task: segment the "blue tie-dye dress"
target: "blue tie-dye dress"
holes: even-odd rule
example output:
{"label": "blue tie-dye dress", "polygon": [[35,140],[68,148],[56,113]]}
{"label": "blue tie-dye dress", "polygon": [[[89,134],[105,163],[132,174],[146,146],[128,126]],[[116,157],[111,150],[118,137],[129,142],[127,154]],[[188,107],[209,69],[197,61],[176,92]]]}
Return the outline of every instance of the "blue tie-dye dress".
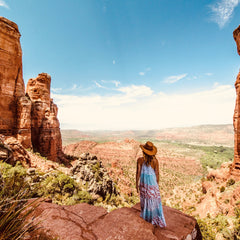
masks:
{"label": "blue tie-dye dress", "polygon": [[160,193],[158,184],[156,178],[155,172],[153,168],[149,165],[148,167],[145,163],[143,163],[141,171],[140,182],[140,187],[139,185],[140,193],[141,210],[141,214],[140,216],[147,221],[155,225],[157,225],[161,227],[165,227],[167,225],[166,224],[163,212]]}

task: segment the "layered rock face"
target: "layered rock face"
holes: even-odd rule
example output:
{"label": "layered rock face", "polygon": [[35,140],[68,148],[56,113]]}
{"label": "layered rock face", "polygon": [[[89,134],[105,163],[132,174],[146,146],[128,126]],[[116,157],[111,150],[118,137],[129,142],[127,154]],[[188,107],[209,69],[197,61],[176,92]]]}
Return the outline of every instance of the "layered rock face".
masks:
{"label": "layered rock face", "polygon": [[12,136],[16,138],[24,148],[28,148],[32,147],[42,155],[53,161],[65,161],[64,155],[62,152],[62,144],[61,135],[59,127],[59,123],[57,116],[58,109],[50,97],[50,91],[51,77],[45,73],[39,74],[37,78],[29,80],[27,87],[27,93],[25,96],[25,88],[22,73],[22,52],[20,42],[20,34],[17,25],[7,19],[0,17],[0,101],[0,134],[4,134],[6,136]]}
{"label": "layered rock face", "polygon": [[[232,167],[232,173],[235,174],[240,175],[240,71],[237,77],[235,82],[236,94],[236,101],[233,119],[234,133],[234,161]],[[240,55],[240,25],[238,28],[234,30],[233,35],[235,42],[236,40],[238,54]]]}
{"label": "layered rock face", "polygon": [[6,135],[14,135],[18,137],[25,147],[31,147],[31,137],[30,129],[31,123],[30,119],[31,107],[30,101],[25,96],[25,90],[23,78],[22,73],[22,52],[20,42],[20,33],[16,24],[0,16],[0,97],[0,133]]}
{"label": "layered rock face", "polygon": [[37,78],[33,78],[28,81],[27,88],[27,95],[30,99],[32,103],[31,122],[31,138],[34,150],[41,153],[44,156],[51,160],[56,160],[58,157],[63,158],[62,149],[62,143],[60,130],[59,126],[59,122],[57,118],[58,109],[56,105],[50,97],[50,89],[51,79],[50,75],[44,73],[40,73]]}

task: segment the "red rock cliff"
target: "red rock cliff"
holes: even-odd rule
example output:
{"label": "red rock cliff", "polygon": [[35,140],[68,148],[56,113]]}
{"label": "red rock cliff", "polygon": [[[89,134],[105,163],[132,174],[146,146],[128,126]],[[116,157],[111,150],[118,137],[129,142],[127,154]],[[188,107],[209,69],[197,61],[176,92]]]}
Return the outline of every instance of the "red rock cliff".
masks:
{"label": "red rock cliff", "polygon": [[[236,101],[233,119],[234,133],[234,160],[232,168],[232,173],[235,174],[240,175],[240,72],[239,72],[235,82],[236,94]],[[238,28],[234,30],[233,35],[235,42],[236,40],[238,54],[240,55],[240,25]]]}
{"label": "red rock cliff", "polygon": [[16,136],[25,147],[31,147],[31,123],[30,119],[31,109],[31,104],[28,98],[25,97],[25,90],[23,78],[22,73],[22,52],[20,42],[20,33],[16,24],[0,16],[0,97],[0,133],[7,135],[12,135]]}
{"label": "red rock cliff", "polygon": [[51,77],[45,73],[40,74],[37,78],[29,80],[27,87],[27,93],[25,96],[25,89],[22,72],[22,52],[20,42],[20,33],[16,24],[3,17],[0,17],[0,134],[3,134],[7,136],[14,136],[26,148],[32,147],[42,155],[47,157],[51,160],[56,161],[61,160],[65,160],[62,150],[62,144],[61,135],[59,127],[59,122],[57,118],[57,106],[55,105],[50,97],[50,91]]}
{"label": "red rock cliff", "polygon": [[60,157],[61,158],[63,157],[62,150],[62,143],[60,130],[59,126],[59,122],[57,118],[58,109],[56,105],[50,97],[50,89],[51,79],[50,75],[44,73],[40,73],[37,78],[31,79],[28,81],[27,88],[27,94],[31,100],[32,104],[31,126],[32,136],[32,143],[35,150],[40,153],[44,156],[51,160],[55,160]]}

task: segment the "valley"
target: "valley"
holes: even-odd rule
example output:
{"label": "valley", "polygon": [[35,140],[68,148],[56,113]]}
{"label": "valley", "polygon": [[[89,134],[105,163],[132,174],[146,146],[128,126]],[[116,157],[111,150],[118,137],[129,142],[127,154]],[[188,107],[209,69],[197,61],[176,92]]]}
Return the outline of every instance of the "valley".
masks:
{"label": "valley", "polygon": [[[224,232],[233,227],[235,219],[234,210],[237,206],[236,201],[230,200],[232,196],[238,192],[238,183],[231,186],[227,184],[225,180],[215,180],[209,183],[207,177],[210,172],[220,168],[222,164],[230,164],[233,160],[233,127],[230,125],[215,125],[197,126],[190,128],[183,128],[167,129],[156,131],[137,131],[115,132],[103,131],[95,133],[89,132],[72,131],[62,130],[63,142],[63,150],[65,154],[80,156],[86,151],[97,156],[103,163],[111,177],[119,188],[122,198],[131,206],[138,202],[139,198],[135,189],[136,159],[143,154],[138,146],[149,140],[153,142],[158,149],[156,157],[159,161],[160,173],[160,180],[159,184],[163,204],[180,210],[197,218],[202,223],[201,227],[205,228],[207,235],[211,229],[211,235],[208,239],[214,239],[217,233],[217,229],[213,224],[224,224],[218,228],[220,236],[228,236]],[[203,183],[205,180],[210,186],[204,194],[203,190]],[[207,204],[213,205],[209,210],[205,209]],[[228,194],[219,190],[223,186]],[[216,198],[211,196],[212,192],[217,196]],[[232,217],[232,224],[227,223]],[[219,216],[216,221],[212,220],[217,216]],[[229,209],[228,212],[219,209]],[[75,142],[68,145],[69,142]]]}

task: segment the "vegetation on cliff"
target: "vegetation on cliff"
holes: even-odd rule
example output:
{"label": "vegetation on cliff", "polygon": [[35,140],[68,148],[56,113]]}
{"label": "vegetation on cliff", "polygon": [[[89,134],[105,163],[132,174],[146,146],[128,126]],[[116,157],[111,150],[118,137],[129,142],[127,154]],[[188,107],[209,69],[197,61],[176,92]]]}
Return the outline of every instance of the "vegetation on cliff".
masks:
{"label": "vegetation on cliff", "polygon": [[[110,152],[112,157],[105,155],[99,159],[93,155],[84,154],[80,157],[72,159],[73,168],[67,172],[64,170],[64,166],[51,162],[39,154],[28,151],[32,159],[35,156],[42,159],[51,169],[45,170],[40,170],[40,168],[31,168],[27,170],[19,164],[12,166],[5,163],[0,163],[0,170],[6,183],[9,179],[15,179],[13,182],[9,181],[9,184],[12,194],[18,192],[22,185],[27,189],[28,197],[43,197],[59,204],[71,205],[76,203],[85,202],[106,208],[110,211],[117,208],[125,206],[129,207],[140,201],[135,189],[135,169],[136,159],[126,159],[121,155],[121,159],[116,161],[115,156]],[[219,213],[217,217],[208,216],[200,218],[196,213],[196,209],[204,194],[202,190],[201,179],[204,179],[208,169],[213,169],[217,168],[224,162],[233,160],[233,149],[225,146],[206,146],[163,140],[165,141],[154,141],[159,150],[160,174],[160,188],[163,203],[198,218],[199,224],[204,235],[214,238],[219,234],[227,239],[228,236],[238,236],[238,224],[236,214],[231,217],[227,216],[226,213]],[[237,187],[237,182],[230,182],[225,186],[219,186],[219,193],[224,194]],[[130,144],[135,150],[138,143],[129,140],[124,142],[123,146],[119,143],[119,150],[122,154],[124,149],[129,149]],[[106,191],[106,185],[114,186],[113,194]],[[110,150],[108,146],[108,142],[104,141],[103,145]],[[230,200],[225,198],[221,201],[225,201],[227,205]],[[33,161],[33,165],[37,165],[39,160]],[[109,177],[107,177],[107,172],[113,181],[109,181]],[[124,186],[123,191],[119,186]],[[136,157],[137,153],[131,154]],[[115,150],[112,142],[111,146]]]}
{"label": "vegetation on cliff", "polygon": [[[35,201],[28,203],[26,199],[30,197],[28,189],[25,185],[21,186],[22,182],[23,184],[22,178],[24,170],[19,168],[19,166],[12,168],[6,164],[1,164],[1,169],[6,166],[7,170],[3,172],[3,177],[0,173],[0,234],[0,240],[14,240],[23,239],[26,233],[32,231],[36,228],[37,224],[32,222],[31,220],[26,221],[36,205]],[[6,171],[8,173],[6,176]]]}

